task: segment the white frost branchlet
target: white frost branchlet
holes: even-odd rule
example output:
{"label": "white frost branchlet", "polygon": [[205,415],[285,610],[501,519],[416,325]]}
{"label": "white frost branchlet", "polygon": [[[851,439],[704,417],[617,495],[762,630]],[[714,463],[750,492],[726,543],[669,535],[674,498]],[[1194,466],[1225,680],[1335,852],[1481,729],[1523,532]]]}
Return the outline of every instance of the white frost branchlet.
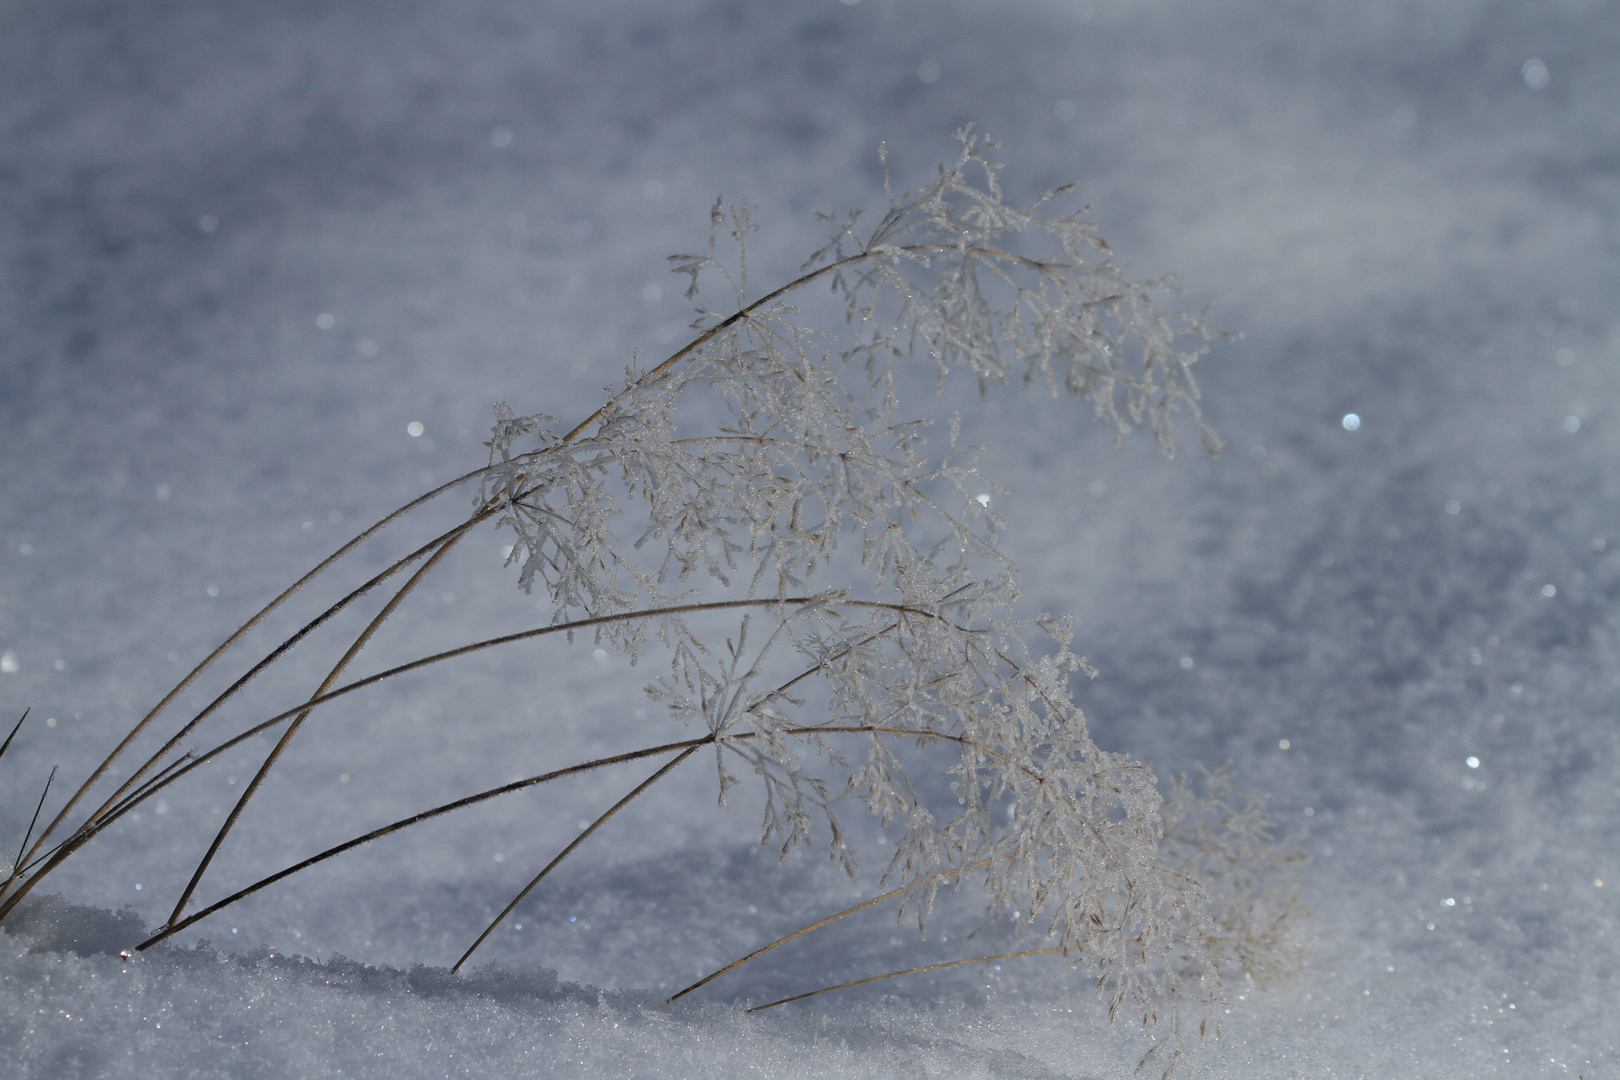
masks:
{"label": "white frost branchlet", "polygon": [[[684,613],[600,624],[598,635],[637,659],[655,630],[670,665],[650,689],[676,719],[705,731],[715,745],[721,800],[737,781],[726,759],[764,784],[763,840],[787,853],[826,826],[833,857],[854,872],[855,860],[835,811],[848,800],[901,829],[887,873],[921,923],[941,882],[969,877],[982,883],[992,907],[1029,913],[1051,945],[1092,970],[1112,1009],[1174,1022],[1186,1003],[1202,1012],[1220,1000],[1220,962],[1237,958],[1261,974],[1278,969],[1276,932],[1251,938],[1252,918],[1223,929],[1217,915],[1252,910],[1227,897],[1217,912],[1199,869],[1223,852],[1219,883],[1260,894],[1278,870],[1272,845],[1230,839],[1243,815],[1203,823],[1196,843],[1167,837],[1165,805],[1147,768],[1095,746],[1066,683],[1086,662],[1071,652],[1066,621],[1018,618],[1016,572],[995,542],[1004,522],[989,511],[973,448],[960,446],[954,422],[944,449],[928,445],[928,424],[901,411],[895,365],[924,353],[943,377],[964,366],[983,382],[1023,377],[1084,399],[1119,435],[1144,420],[1168,453],[1177,405],[1192,415],[1211,451],[1219,442],[1199,417],[1191,367],[1208,335],[1196,320],[1161,312],[1150,296],[1162,283],[1130,283],[1108,258],[1108,246],[1082,217],[1042,215],[1061,189],[1020,210],[1003,202],[989,143],[964,132],[960,157],[932,183],[894,199],[874,228],[861,232],[858,217],[827,218],[833,234],[789,286],[756,299],[746,293],[747,205],[714,204],[709,252],[672,259],[693,294],[714,275],[734,307],[703,312],[695,341],[659,367],[636,371],[594,418],[569,432],[498,409],[490,474],[478,498],[498,504],[526,588],[544,588],[558,624],[641,610],[759,600],[722,649]],[[905,763],[917,748],[948,747],[958,805],[947,816],[916,789]],[[838,338],[810,327],[790,295],[823,279],[841,300],[848,330]]]}

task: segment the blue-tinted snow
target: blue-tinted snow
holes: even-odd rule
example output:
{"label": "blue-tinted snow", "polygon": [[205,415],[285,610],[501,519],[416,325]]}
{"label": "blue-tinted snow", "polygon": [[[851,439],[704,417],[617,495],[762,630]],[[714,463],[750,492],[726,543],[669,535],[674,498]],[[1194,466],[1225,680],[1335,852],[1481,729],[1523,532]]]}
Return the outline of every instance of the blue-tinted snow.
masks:
{"label": "blue-tinted snow", "polygon": [[[968,120],[999,138],[1014,195],[1075,179],[1122,258],[1140,276],[1170,272],[1242,342],[1220,344],[1198,371],[1225,456],[1163,462],[1141,438],[1121,449],[1069,405],[999,390],[973,412],[1032,604],[1077,616],[1079,647],[1103,672],[1080,692],[1099,741],[1173,772],[1226,760],[1307,846],[1312,958],[1302,978],[1262,991],[1237,985],[1225,1036],[1203,1059],[1220,1076],[1609,1075],[1616,1068],[1620,778],[1615,732],[1620,585],[1620,271],[1620,16],[1600,3],[802,3],[264,5],[88,3],[10,6],[0,22],[0,713],[35,712],[0,770],[0,841],[16,843],[51,764],[71,778],[238,621],[367,521],[478,462],[491,405],[584,416],[630,357],[673,343],[689,315],[661,260],[700,243],[717,192],[760,202],[759,280],[790,271],[817,240],[812,211],[877,205],[881,140],[901,183],[923,178]],[[498,804],[305,874],[129,964],[103,948],[162,918],[203,838],[164,826],[226,800],[243,759],[101,840],[53,881],[68,902],[136,913],[102,917],[54,902],[0,946],[0,1046],[31,1075],[1128,1075],[1141,1044],[1104,1026],[1079,983],[1054,962],[896,981],[751,1018],[729,1003],[936,957],[880,915],[668,1012],[656,994],[856,893],[815,858],[779,865],[752,849],[749,815],[714,811],[711,775],[680,775],[518,914],[476,958],[498,967],[453,980],[442,970],[528,873],[637,776],[591,777],[559,803]],[[650,724],[629,669],[576,647],[482,660],[453,686],[418,679],[353,703],[273,780],[277,821],[247,829],[210,872],[220,887],[433,798],[605,748]],[[387,649],[487,634],[532,618],[491,533]],[[289,668],[289,687],[319,680],[313,659]]]}

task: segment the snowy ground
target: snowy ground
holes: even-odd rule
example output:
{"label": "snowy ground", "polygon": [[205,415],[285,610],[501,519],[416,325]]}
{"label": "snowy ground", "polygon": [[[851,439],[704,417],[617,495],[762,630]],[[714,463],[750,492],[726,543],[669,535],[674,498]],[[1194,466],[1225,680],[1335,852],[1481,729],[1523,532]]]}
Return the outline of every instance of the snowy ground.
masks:
{"label": "snowy ground", "polygon": [[[1620,744],[1620,410],[1620,14],[1592,3],[967,2],[148,4],[77,1],[0,8],[0,713],[34,713],[0,768],[0,838],[16,843],[52,764],[75,779],[174,679],[276,591],[382,512],[480,462],[492,404],[583,417],[628,360],[675,343],[689,313],[661,256],[699,246],[717,192],[761,203],[758,278],[789,273],[820,239],[811,212],[880,204],[879,141],[901,182],[922,181],[965,121],[997,137],[1016,197],[1077,178],[1105,234],[1138,277],[1173,272],[1218,326],[1244,331],[1199,366],[1208,417],[1229,442],[1223,457],[1161,459],[1143,437],[1120,448],[1074,406],[1007,389],[973,408],[1031,605],[1077,616],[1077,646],[1103,673],[1078,691],[1099,742],[1171,774],[1223,760],[1304,841],[1312,956],[1302,977],[1262,991],[1237,985],[1225,1033],[1200,1059],[1216,1077],[1613,1076],[1620,1065]],[[498,805],[326,864],[129,963],[114,954],[165,914],[206,836],[172,824],[239,791],[231,765],[98,842],[51,881],[60,892],[0,940],[0,1044],[14,1076],[1129,1076],[1143,1043],[1107,1025],[1078,979],[1040,958],[878,984],[751,1017],[737,1004],[944,955],[875,913],[666,1009],[659,993],[858,894],[815,856],[779,864],[753,847],[755,819],[714,809],[710,774],[677,775],[524,907],[462,977],[446,969],[490,911],[635,777],[604,774],[552,799]],[[277,775],[275,817],[245,830],[204,893],[479,782],[593,754],[661,720],[637,716],[639,675],[581,645],[476,662],[457,679],[405,681],[353,705]],[[532,619],[491,533],[376,658]]]}

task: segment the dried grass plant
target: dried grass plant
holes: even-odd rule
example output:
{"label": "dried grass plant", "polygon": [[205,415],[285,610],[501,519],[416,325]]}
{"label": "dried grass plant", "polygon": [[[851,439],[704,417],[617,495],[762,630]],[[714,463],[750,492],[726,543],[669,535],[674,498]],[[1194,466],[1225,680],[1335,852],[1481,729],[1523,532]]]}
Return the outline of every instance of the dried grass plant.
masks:
{"label": "dried grass plant", "polygon": [[[554,868],[639,794],[701,755],[712,761],[722,803],[744,776],[763,789],[762,841],[785,854],[818,838],[852,874],[856,861],[839,814],[855,806],[897,827],[882,894],[797,931],[686,988],[676,998],[793,938],[866,906],[893,901],[922,925],[942,884],[978,886],[992,913],[1017,912],[1032,947],[929,964],[911,971],[1052,952],[1090,973],[1110,1009],[1161,1032],[1144,1062],[1169,1075],[1186,1067],[1187,1031],[1205,1032],[1224,1000],[1222,969],[1272,979],[1292,963],[1287,930],[1298,909],[1287,883],[1289,862],[1255,801],[1232,796],[1219,775],[1199,794],[1180,781],[1163,794],[1147,766],[1095,746],[1067,683],[1088,665],[1071,650],[1068,621],[1019,613],[1016,571],[997,543],[1006,524],[990,507],[995,492],[953,420],[940,437],[899,402],[898,366],[926,360],[945,377],[1026,381],[1080,399],[1119,436],[1142,425],[1172,454],[1174,412],[1189,416],[1212,452],[1218,441],[1201,419],[1191,369],[1209,337],[1199,321],[1158,307],[1166,283],[1128,281],[1083,212],[1059,212],[1067,187],[1020,209],[1004,201],[989,142],[964,131],[958,156],[929,183],[890,197],[876,223],[826,216],[830,238],[790,282],[756,295],[746,272],[750,206],[714,204],[708,251],[672,258],[691,289],[716,284],[724,305],[702,312],[689,342],[654,367],[633,367],[597,411],[571,425],[497,406],[488,464],[390,513],[272,600],[141,718],[22,849],[0,892],[0,917],[96,836],[209,761],[252,740],[270,744],[149,946],[298,871],[433,817],[605,765],[645,760],[657,766],[530,879],[457,961],[457,968]],[[685,734],[473,793],[350,839],[202,907],[192,903],[212,861],[313,711],[361,688],[477,651],[581,634],[659,672],[647,689]],[[505,529],[522,588],[537,593],[550,616],[535,628],[435,653],[358,679],[346,674],[378,629],[470,533]],[[477,487],[471,515],[346,594],[261,659],[126,772],[113,766],[161,727],[176,699],[265,617],[384,529],[463,484]],[[393,590],[312,693],[273,715],[217,733],[230,698],[335,615],[385,587]],[[813,286],[832,289],[846,323],[832,334],[815,328],[794,302]],[[955,805],[942,805],[916,773],[920,761],[947,773]]]}

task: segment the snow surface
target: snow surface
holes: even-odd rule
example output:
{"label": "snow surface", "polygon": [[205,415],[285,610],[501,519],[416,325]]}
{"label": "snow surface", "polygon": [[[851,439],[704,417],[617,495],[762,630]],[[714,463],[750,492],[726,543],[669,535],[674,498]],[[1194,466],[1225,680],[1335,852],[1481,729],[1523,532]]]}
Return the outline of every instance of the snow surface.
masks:
{"label": "snow surface", "polygon": [[[1121,447],[1071,405],[1012,389],[946,399],[987,443],[1030,605],[1077,616],[1077,645],[1103,673],[1078,691],[1099,742],[1171,774],[1222,761],[1304,840],[1311,956],[1303,976],[1262,991],[1240,985],[1204,1067],[1218,1077],[1615,1076],[1620,846],[1620,474],[1620,12],[1602,2],[1002,2],[943,0],[263,5],[61,2],[0,9],[0,715],[34,714],[0,768],[0,836],[19,840],[50,766],[75,779],[187,668],[264,601],[365,524],[432,484],[479,464],[492,404],[583,417],[629,359],[675,343],[689,313],[660,257],[699,246],[717,192],[761,203],[755,273],[780,278],[819,242],[811,212],[880,204],[879,141],[901,182],[923,179],[968,120],[997,136],[1015,196],[1076,179],[1122,259],[1141,277],[1172,271],[1217,325],[1244,331],[1199,366],[1208,417],[1229,441],[1223,457],[1161,460],[1142,437]],[[207,836],[173,824],[235,795],[244,758],[95,841],[0,938],[0,1071],[13,1076],[1128,1076],[1145,1043],[1107,1022],[1064,965],[1035,958],[876,984],[753,1016],[740,1004],[951,954],[875,912],[830,929],[665,1009],[659,994],[861,893],[813,854],[782,864],[753,847],[754,817],[715,809],[711,773],[676,774],[528,901],[459,977],[447,967],[512,889],[641,774],[595,774],[558,795],[492,805],[324,864],[128,962],[115,954],[164,916]],[[403,680],[342,710],[274,775],[267,801],[204,880],[207,895],[435,798],[616,747],[650,727],[636,671],[579,645],[478,658],[453,678]],[[373,660],[532,620],[492,532]],[[287,666],[289,688],[318,680],[318,653]]]}

